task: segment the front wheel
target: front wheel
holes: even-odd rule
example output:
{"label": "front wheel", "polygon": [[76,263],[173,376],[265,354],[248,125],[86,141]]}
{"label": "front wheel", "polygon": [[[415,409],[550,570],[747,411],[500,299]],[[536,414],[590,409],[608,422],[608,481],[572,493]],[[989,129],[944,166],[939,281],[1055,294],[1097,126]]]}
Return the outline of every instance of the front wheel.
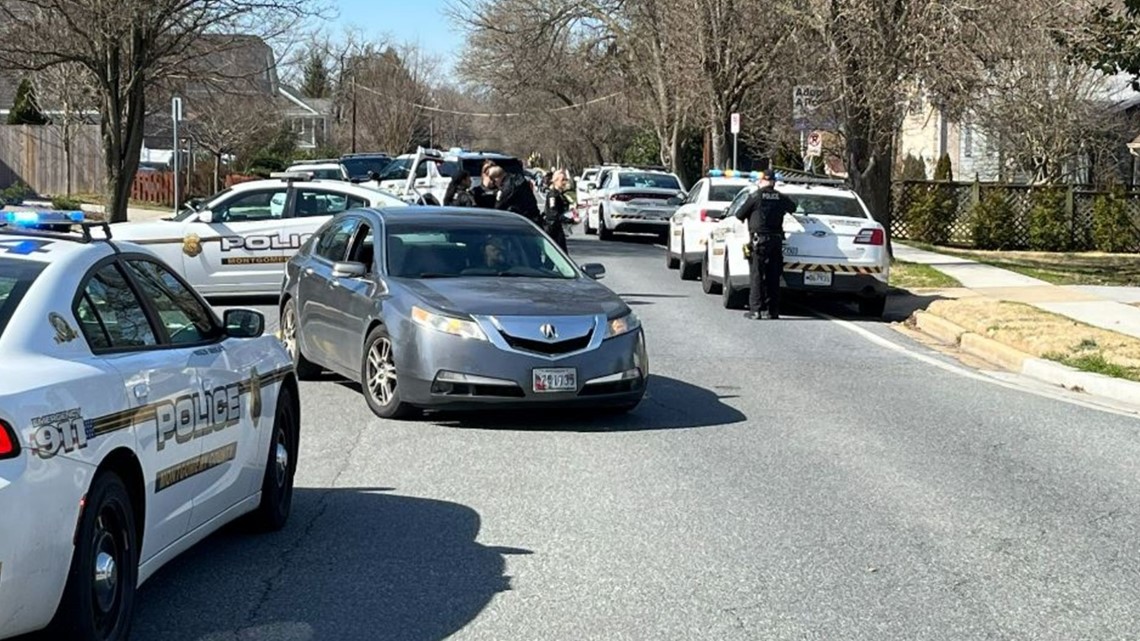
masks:
{"label": "front wheel", "polygon": [[382,418],[405,419],[419,415],[419,410],[402,401],[398,373],[394,357],[394,343],[383,326],[378,326],[370,332],[365,342],[364,355],[361,367],[361,385],[366,402],[373,413]]}
{"label": "front wheel", "polygon": [[76,533],[76,541],[68,580],[51,632],[51,638],[76,639],[87,641],[125,641],[130,633],[138,574],[138,553],[135,515],[127,488],[116,473],[104,471],[96,476],[85,498],[85,504]]}
{"label": "front wheel", "polygon": [[278,396],[277,405],[263,478],[261,501],[256,511],[251,514],[251,522],[258,529],[264,531],[276,531],[283,528],[290,514],[298,452],[299,421],[290,390],[283,387]]}
{"label": "front wheel", "polygon": [[283,308],[280,320],[281,340],[292,359],[297,378],[301,380],[311,380],[317,378],[321,372],[321,368],[305,358],[301,350],[298,334],[298,318],[295,298],[290,298]]}
{"label": "front wheel", "polygon": [[600,240],[607,241],[612,239],[613,233],[607,226],[604,216],[604,212],[599,212],[599,227],[598,232]]}

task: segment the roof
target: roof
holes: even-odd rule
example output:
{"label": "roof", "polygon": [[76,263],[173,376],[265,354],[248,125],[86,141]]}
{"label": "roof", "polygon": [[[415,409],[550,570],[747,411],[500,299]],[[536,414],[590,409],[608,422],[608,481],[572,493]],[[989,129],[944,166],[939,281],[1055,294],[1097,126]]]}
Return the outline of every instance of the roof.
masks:
{"label": "roof", "polygon": [[405,208],[379,208],[371,210],[389,223],[399,226],[404,224],[413,225],[420,223],[431,225],[452,224],[458,227],[481,227],[490,222],[501,223],[511,226],[532,227],[527,219],[512,212],[464,207],[431,207],[418,206]]}

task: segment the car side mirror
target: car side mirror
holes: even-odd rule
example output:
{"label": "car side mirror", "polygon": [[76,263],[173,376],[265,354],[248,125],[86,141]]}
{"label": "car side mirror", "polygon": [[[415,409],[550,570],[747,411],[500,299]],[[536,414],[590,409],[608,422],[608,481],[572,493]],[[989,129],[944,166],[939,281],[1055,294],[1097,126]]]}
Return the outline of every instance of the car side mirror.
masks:
{"label": "car side mirror", "polygon": [[213,222],[213,216],[212,212],[207,210],[197,213],[197,221],[202,223],[206,223],[208,224]]}
{"label": "car side mirror", "polygon": [[580,266],[583,272],[592,279],[597,280],[604,278],[606,271],[604,265],[597,263],[590,263]]}
{"label": "car side mirror", "polygon": [[363,263],[355,262],[336,262],[332,268],[332,276],[335,278],[358,278],[364,276],[367,272],[367,268]]}
{"label": "car side mirror", "polygon": [[234,338],[255,338],[260,336],[264,333],[265,325],[265,316],[256,310],[240,309],[229,309],[224,312],[224,323],[227,336]]}
{"label": "car side mirror", "polygon": [[596,183],[592,181],[587,181],[584,185],[585,189],[589,191],[590,190],[595,190],[597,187]]}
{"label": "car side mirror", "polygon": [[673,206],[680,206],[684,200],[679,196],[675,196],[667,199],[667,204]]}

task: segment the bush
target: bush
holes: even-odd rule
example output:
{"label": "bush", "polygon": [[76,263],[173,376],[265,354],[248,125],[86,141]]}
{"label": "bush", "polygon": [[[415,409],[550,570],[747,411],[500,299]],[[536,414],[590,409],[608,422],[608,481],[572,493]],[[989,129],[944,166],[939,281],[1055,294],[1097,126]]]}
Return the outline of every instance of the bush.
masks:
{"label": "bush", "polygon": [[1002,189],[986,189],[971,213],[971,229],[974,246],[979,249],[988,250],[1013,250],[1019,247],[1015,212],[1006,199]]}
{"label": "bush", "polygon": [[901,171],[901,180],[922,181],[927,180],[925,162],[920,158],[913,156],[909,152],[903,161]]}
{"label": "bush", "polygon": [[948,154],[944,154],[937,163],[933,177],[935,181],[952,181],[953,179],[952,167],[950,158]]}
{"label": "bush", "polygon": [[54,196],[51,201],[52,208],[56,210],[69,211],[76,211],[81,210],[81,204],[78,200],[65,196]]}
{"label": "bush", "polygon": [[22,204],[24,200],[31,196],[35,195],[35,192],[26,185],[19,182],[17,182],[0,191],[0,198],[5,204],[14,205],[18,205]]}
{"label": "bush", "polygon": [[48,120],[40,111],[37,105],[34,88],[29,79],[25,78],[20,83],[17,89],[13,105],[8,115],[7,124],[12,125],[42,125],[47,124]]}
{"label": "bush", "polygon": [[928,183],[917,186],[922,190],[911,202],[905,216],[906,223],[910,238],[937,245],[945,244],[949,240],[951,223],[956,219],[957,205],[953,187],[947,185]]}
{"label": "bush", "polygon": [[1131,218],[1123,188],[1116,186],[1107,194],[1100,194],[1095,197],[1093,207],[1093,225],[1092,234],[1094,246],[1097,250],[1105,252],[1128,252],[1140,244],[1140,239]]}
{"label": "bush", "polygon": [[1046,251],[1057,252],[1069,250],[1071,246],[1070,219],[1067,210],[1067,195],[1064,189],[1049,187],[1043,187],[1034,190],[1031,195],[1031,206],[1028,219],[1029,233],[1029,248],[1036,251]]}

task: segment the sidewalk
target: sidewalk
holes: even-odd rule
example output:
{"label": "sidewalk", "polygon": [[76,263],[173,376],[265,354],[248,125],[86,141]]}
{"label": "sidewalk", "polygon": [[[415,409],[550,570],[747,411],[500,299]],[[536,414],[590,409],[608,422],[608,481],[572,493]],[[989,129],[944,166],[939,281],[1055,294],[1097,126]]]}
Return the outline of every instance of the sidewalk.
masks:
{"label": "sidewalk", "polygon": [[[175,215],[172,209],[161,210],[155,209],[129,207],[127,212],[128,218],[128,222],[150,222]],[[82,204],[83,211],[94,213],[103,213],[105,209],[104,205],[88,204]]]}
{"label": "sidewalk", "polygon": [[959,281],[963,287],[989,297],[1032,305],[1046,311],[1061,315],[1086,324],[1140,339],[1140,308],[1126,303],[1140,301],[1140,288],[1114,288],[1060,286],[1012,272],[966,259],[913,248],[897,241],[892,243],[895,259],[927,265]]}

